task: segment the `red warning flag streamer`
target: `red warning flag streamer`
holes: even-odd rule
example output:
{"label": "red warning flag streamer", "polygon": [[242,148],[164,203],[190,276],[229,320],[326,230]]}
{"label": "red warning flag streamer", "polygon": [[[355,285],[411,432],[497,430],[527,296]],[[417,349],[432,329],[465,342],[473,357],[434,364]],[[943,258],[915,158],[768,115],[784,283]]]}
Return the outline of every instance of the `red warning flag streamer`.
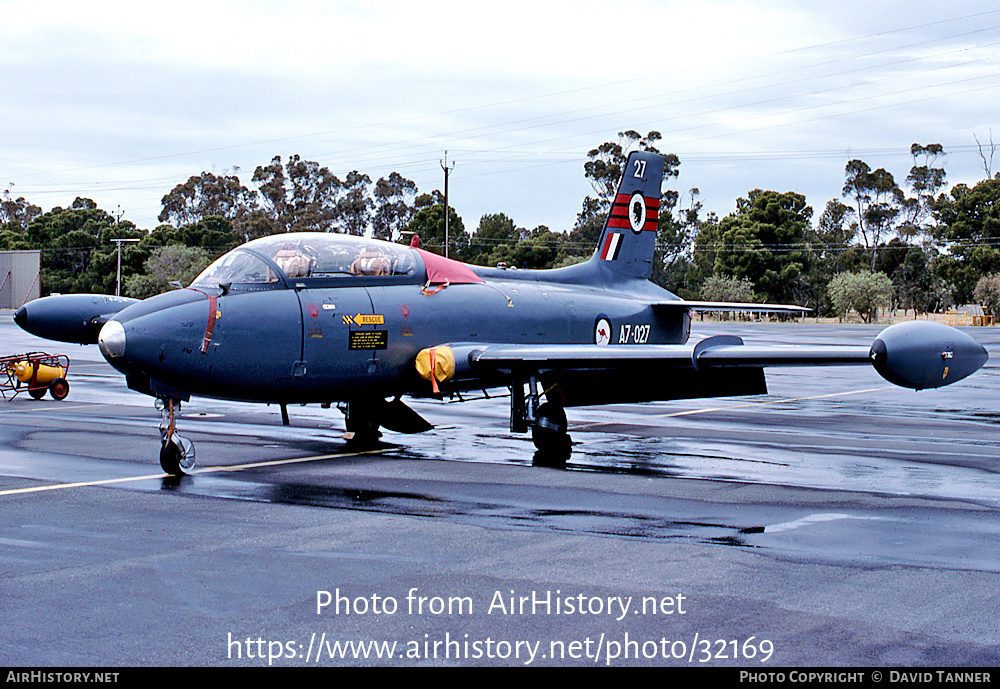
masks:
{"label": "red warning flag streamer", "polygon": [[436,373],[436,348],[430,348],[429,351],[430,363],[432,390],[434,394],[439,394],[440,390],[438,385]]}
{"label": "red warning flag streamer", "polygon": [[201,353],[207,353],[209,347],[212,339],[215,324],[217,316],[217,303],[218,297],[215,295],[211,295],[197,288],[190,288],[203,294],[209,299],[209,313],[205,332],[201,349]]}

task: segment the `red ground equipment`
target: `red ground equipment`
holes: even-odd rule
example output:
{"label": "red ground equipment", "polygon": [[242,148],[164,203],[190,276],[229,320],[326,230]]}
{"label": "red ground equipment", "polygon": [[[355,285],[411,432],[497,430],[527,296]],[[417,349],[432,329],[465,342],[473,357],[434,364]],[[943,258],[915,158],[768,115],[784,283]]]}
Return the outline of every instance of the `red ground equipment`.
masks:
{"label": "red ground equipment", "polygon": [[48,390],[54,400],[62,400],[68,395],[69,385],[66,379],[69,367],[69,358],[65,355],[54,355],[41,352],[30,352],[12,356],[0,357],[0,393],[4,400],[12,399],[25,389],[34,399],[40,399]]}

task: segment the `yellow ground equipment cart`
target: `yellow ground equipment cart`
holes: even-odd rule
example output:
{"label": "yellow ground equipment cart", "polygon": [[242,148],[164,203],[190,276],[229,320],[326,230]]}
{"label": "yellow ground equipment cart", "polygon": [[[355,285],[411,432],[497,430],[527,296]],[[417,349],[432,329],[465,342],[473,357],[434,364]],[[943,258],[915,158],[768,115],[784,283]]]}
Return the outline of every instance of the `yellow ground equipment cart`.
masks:
{"label": "yellow ground equipment cart", "polygon": [[55,355],[39,352],[31,352],[7,357],[0,357],[0,394],[5,400],[12,399],[25,389],[34,399],[39,399],[48,391],[54,400],[62,400],[68,395],[69,385],[66,379],[69,367],[69,358],[65,355]]}

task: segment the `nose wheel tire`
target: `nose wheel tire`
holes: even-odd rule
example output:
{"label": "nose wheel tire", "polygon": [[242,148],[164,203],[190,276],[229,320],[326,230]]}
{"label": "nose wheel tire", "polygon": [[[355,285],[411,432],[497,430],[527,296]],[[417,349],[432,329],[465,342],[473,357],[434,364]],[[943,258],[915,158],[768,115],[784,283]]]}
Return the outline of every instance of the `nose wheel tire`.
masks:
{"label": "nose wheel tire", "polygon": [[179,436],[175,433],[169,441],[165,441],[161,447],[159,458],[161,467],[165,473],[178,476],[192,473],[195,463],[195,456],[193,443],[186,439]]}

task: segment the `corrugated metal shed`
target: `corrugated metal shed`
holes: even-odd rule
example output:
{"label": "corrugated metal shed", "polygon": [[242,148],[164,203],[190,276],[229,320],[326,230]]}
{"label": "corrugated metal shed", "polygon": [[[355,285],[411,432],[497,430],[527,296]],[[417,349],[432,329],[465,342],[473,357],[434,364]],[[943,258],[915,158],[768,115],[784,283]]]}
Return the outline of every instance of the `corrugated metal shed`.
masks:
{"label": "corrugated metal shed", "polygon": [[39,298],[40,294],[39,274],[40,268],[40,250],[24,250],[22,251],[0,251],[0,308],[9,309],[16,309],[28,301]]}

